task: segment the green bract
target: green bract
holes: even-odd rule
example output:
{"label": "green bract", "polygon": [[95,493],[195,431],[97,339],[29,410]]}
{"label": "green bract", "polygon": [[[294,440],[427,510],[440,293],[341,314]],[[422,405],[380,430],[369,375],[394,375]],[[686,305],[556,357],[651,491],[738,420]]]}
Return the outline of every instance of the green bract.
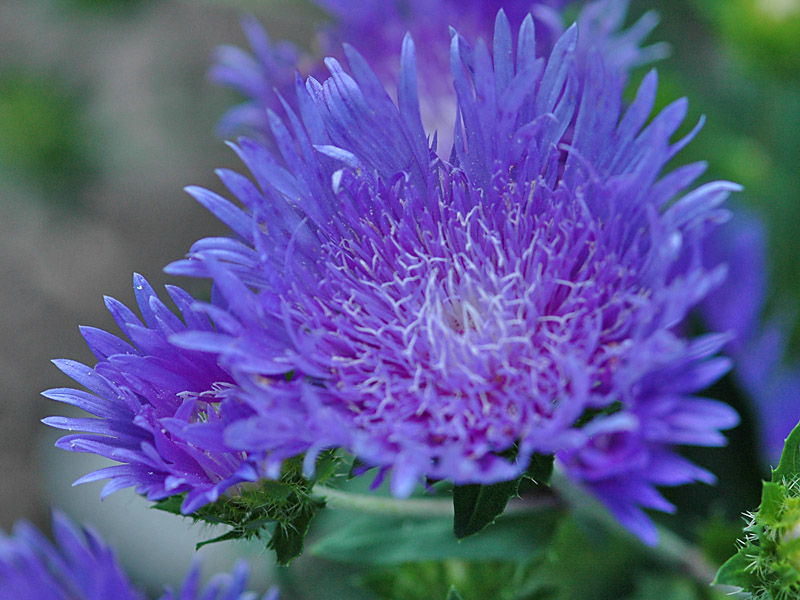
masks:
{"label": "green bract", "polygon": [[296,459],[285,462],[280,479],[275,481],[266,480],[253,484],[242,485],[239,494],[205,505],[190,515],[184,515],[179,511],[185,494],[173,496],[155,504],[154,508],[214,525],[227,525],[231,529],[222,535],[198,544],[197,549],[207,544],[229,540],[259,538],[269,534],[268,548],[275,550],[278,564],[286,565],[301,554],[310,523],[317,511],[325,506],[324,501],[312,495],[313,484],[323,482],[330,478],[336,470],[337,458],[332,452],[323,452],[318,460],[314,479],[308,479],[302,473],[302,460]]}
{"label": "green bract", "polygon": [[764,482],[760,507],[755,514],[748,513],[749,522],[744,529],[745,537],[738,552],[720,568],[714,583],[740,587],[757,600],[787,600],[800,597],[800,425],[798,423],[786,440],[778,468],[772,471],[771,482]]}

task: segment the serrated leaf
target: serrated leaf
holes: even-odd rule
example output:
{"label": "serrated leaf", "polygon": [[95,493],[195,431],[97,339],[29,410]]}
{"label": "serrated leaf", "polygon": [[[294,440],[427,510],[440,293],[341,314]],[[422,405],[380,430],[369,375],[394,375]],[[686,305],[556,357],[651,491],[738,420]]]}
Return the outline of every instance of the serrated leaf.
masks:
{"label": "serrated leaf", "polygon": [[781,483],[765,482],[763,484],[761,503],[758,512],[758,521],[763,524],[768,525],[776,525],[780,519],[783,503],[785,496],[785,489]]}
{"label": "serrated leaf", "polygon": [[202,541],[197,543],[195,547],[195,551],[199,551],[203,547],[214,543],[233,540],[242,538],[239,532],[233,530],[214,538],[208,540]]}
{"label": "serrated leaf", "polygon": [[312,519],[322,504],[308,504],[299,511],[296,517],[286,524],[278,524],[271,537],[268,547],[275,550],[278,563],[282,566],[286,566],[295,558],[299,557],[303,553],[305,539]]}
{"label": "serrated leaf", "polygon": [[[396,565],[402,563],[421,561],[440,561],[449,559],[517,561],[521,559],[533,559],[544,554],[553,535],[562,512],[550,507],[532,514],[508,515],[500,518],[494,526],[481,535],[458,541],[453,535],[451,522],[444,518],[437,519],[407,518],[383,515],[365,515],[346,521],[335,521],[330,534],[319,539],[310,549],[312,554],[332,561],[382,565]],[[327,515],[332,521],[337,515]]]}
{"label": "serrated leaf", "polygon": [[549,485],[553,472],[555,455],[543,455],[535,453],[531,458],[530,464],[524,474],[525,477],[540,485]]}
{"label": "serrated leaf", "polygon": [[287,500],[294,491],[291,485],[277,481],[267,480],[260,481],[261,488],[266,496],[273,502],[283,502]]}
{"label": "serrated leaf", "polygon": [[482,485],[472,484],[453,487],[454,525],[453,529],[457,538],[462,539],[481,531],[496,520],[503,513],[509,499],[518,495],[519,485],[521,478],[491,485]]}
{"label": "serrated leaf", "polygon": [[789,480],[800,476],[800,423],[798,423],[786,439],[779,464],[777,468],[773,470],[772,477],[772,481],[779,483],[784,479]]}
{"label": "serrated leaf", "polygon": [[338,474],[344,461],[343,459],[332,452],[326,452],[321,454],[316,463],[313,481],[316,483],[324,483]]}
{"label": "serrated leaf", "polygon": [[447,597],[446,600],[463,600],[456,590],[455,587],[452,587],[449,592]]}
{"label": "serrated leaf", "polygon": [[[285,565],[302,553],[307,532],[312,518],[326,504],[310,495],[312,483],[302,475],[302,456],[285,461],[280,480],[261,480],[251,485],[244,485],[238,495],[226,495],[215,502],[201,507],[191,514],[185,516],[179,511],[186,494],[181,494],[167,498],[155,504],[154,508],[214,525],[225,525],[232,528],[224,534],[197,544],[197,549],[209,544],[228,540],[270,537],[266,547],[276,550],[278,564]],[[341,460],[332,453],[322,453],[317,464],[322,466],[322,473],[331,476],[336,473]]]}
{"label": "serrated leaf", "polygon": [[185,495],[181,494],[175,496],[171,496],[155,503],[151,507],[151,508],[162,511],[181,516],[186,516],[181,513],[180,509]]}
{"label": "serrated leaf", "polygon": [[758,584],[758,578],[754,573],[747,571],[751,560],[747,555],[747,548],[742,548],[723,564],[718,571],[712,585],[727,585],[740,587],[748,591]]}

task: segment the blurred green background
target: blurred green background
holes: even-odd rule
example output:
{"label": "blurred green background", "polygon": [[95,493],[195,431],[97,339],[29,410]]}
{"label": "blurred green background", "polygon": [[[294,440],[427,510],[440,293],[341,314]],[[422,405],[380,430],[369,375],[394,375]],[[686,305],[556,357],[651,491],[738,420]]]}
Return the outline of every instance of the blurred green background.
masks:
{"label": "blurred green background", "polygon": [[[69,482],[95,467],[51,447],[58,433],[44,430],[37,420],[58,410],[37,396],[42,389],[70,384],[47,361],[56,356],[92,361],[77,331],[78,323],[113,328],[101,301],[103,293],[131,302],[131,272],[140,271],[158,286],[167,281],[160,268],[182,255],[196,238],[225,231],[180,189],[194,183],[217,189],[213,168],[238,164],[213,133],[216,120],[238,97],[206,82],[211,49],[222,43],[245,44],[237,22],[242,10],[257,15],[275,39],[290,39],[308,49],[323,15],[302,0],[220,0],[188,1],[128,0],[4,0],[0,4],[0,315],[0,376],[5,394],[0,405],[0,527],[6,530],[21,516],[45,525],[48,505],[59,504],[81,520],[91,520],[122,549],[123,558],[136,576],[151,585],[170,576],[174,582],[191,557],[194,539],[209,532],[192,530],[164,515],[153,516],[133,494],[119,494],[99,505],[97,484],[71,491]],[[703,159],[710,162],[708,177],[740,181],[747,189],[735,199],[763,218],[769,233],[770,289],[766,316],[797,322],[800,293],[800,17],[800,0],[631,0],[631,18],[653,7],[663,18],[650,41],[669,41],[673,55],[659,64],[661,104],[683,95],[690,98],[690,123],[707,114],[706,128],[680,156],[681,163]],[[711,546],[735,535],[735,515],[757,499],[758,462],[752,455],[752,428],[735,437],[721,469],[748,459],[744,496],[701,500],[687,522],[669,524],[701,536]],[[348,578],[326,577],[339,571],[330,563],[316,561],[312,578],[284,574],[306,593],[322,580],[328,587],[315,598],[341,598]],[[633,582],[638,597],[682,596],[684,583],[664,577]],[[208,555],[224,569],[238,554],[251,555],[262,565],[270,561],[258,548],[222,546]],[[367,587],[382,589],[406,585],[390,570],[364,578]],[[423,582],[456,565],[421,567],[410,576]],[[735,472],[729,484],[699,494],[718,497],[737,493]],[[146,551],[159,530],[174,543],[163,543],[165,555]],[[794,325],[789,360],[798,358],[800,328]],[[573,593],[586,594],[578,578]],[[567,540],[576,533],[567,529],[558,538]],[[704,522],[713,510],[717,520]]]}

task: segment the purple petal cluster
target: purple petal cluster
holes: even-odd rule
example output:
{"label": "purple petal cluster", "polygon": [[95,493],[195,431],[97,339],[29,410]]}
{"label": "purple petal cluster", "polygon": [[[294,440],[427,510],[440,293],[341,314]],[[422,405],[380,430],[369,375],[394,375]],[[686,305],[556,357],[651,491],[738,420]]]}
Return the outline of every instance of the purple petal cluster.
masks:
{"label": "purple petal cluster", "polygon": [[766,236],[763,223],[755,216],[740,208],[736,212],[734,218],[707,238],[705,250],[707,264],[725,264],[730,272],[727,280],[710,294],[698,307],[700,314],[709,327],[721,331],[730,331],[735,335],[726,346],[726,351],[734,360],[737,367],[733,374],[737,382],[752,400],[760,430],[760,436],[766,461],[779,460],[786,438],[800,418],[800,366],[784,364],[782,360],[786,353],[786,324],[776,320],[766,326],[761,326],[760,319],[766,300],[767,279]]}
{"label": "purple petal cluster", "polygon": [[134,290],[143,321],[123,304],[113,298],[106,298],[106,305],[127,341],[102,330],[83,326],[82,334],[98,361],[93,368],[71,360],[54,361],[59,368],[89,391],[66,388],[52,389],[43,393],[46,397],[78,407],[97,418],[48,417],[43,422],[53,427],[77,432],[61,438],[56,446],[69,451],[94,453],[121,463],[98,470],[79,479],[75,484],[110,479],[101,493],[103,497],[125,487],[135,487],[137,492],[155,501],[177,494],[187,493],[182,509],[187,514],[216,499],[230,487],[258,477],[243,453],[208,443],[215,438],[214,432],[224,428],[224,415],[235,409],[238,390],[229,373],[220,368],[215,357],[206,353],[178,348],[169,342],[170,337],[178,334],[214,332],[214,328],[206,315],[195,308],[195,300],[179,287],[169,286],[167,291],[182,315],[181,320],[160,300],[144,278],[136,274],[134,278]]}
{"label": "purple petal cluster", "polygon": [[213,82],[236,90],[247,99],[244,103],[234,106],[224,114],[217,126],[218,135],[225,137],[246,132],[253,136],[269,130],[266,112],[267,108],[275,108],[278,103],[276,90],[284,92],[292,87],[296,70],[314,71],[314,61],[289,42],[273,44],[263,27],[253,18],[242,18],[242,27],[253,54],[230,44],[215,48],[213,59],[214,63],[209,72],[209,77]]}
{"label": "purple petal cluster", "polygon": [[317,451],[342,446],[368,464],[391,471],[391,492],[405,497],[424,477],[488,485],[523,473],[533,453],[555,454],[568,476],[592,490],[627,527],[652,544],[656,530],[640,508],[672,509],[654,488],[714,478],[675,454],[675,445],[720,445],[738,417],[729,407],[697,395],[729,368],[729,360],[715,356],[728,338],[716,335],[690,340],[681,334],[681,321],[724,277],[724,269],[703,267],[703,240],[728,214],[720,205],[738,185],[718,181],[690,189],[706,167],[698,162],[663,175],[664,165],[693,137],[670,141],[686,115],[687,103],[680,99],[653,116],[657,79],[651,71],[628,108],[622,103],[623,74],[596,49],[582,55],[580,25],[568,28],[545,54],[539,54],[533,19],[527,16],[515,37],[505,13],[498,13],[491,50],[482,40],[472,47],[459,34],[452,37],[449,55],[458,113],[452,156],[446,162],[430,148],[420,112],[415,49],[410,37],[404,39],[396,104],[364,57],[346,46],[347,70],[335,59],[325,60],[331,78],[297,83],[297,112],[286,103],[284,119],[268,113],[275,153],[246,138],[233,147],[255,180],[224,169],[218,175],[241,206],[199,187],[188,191],[232,229],[236,237],[200,240],[186,259],[170,266],[171,273],[212,278],[221,301],[206,308],[217,330],[181,332],[169,338],[184,349],[215,356],[238,385],[242,411],[225,426],[221,443],[244,452],[256,464],[272,464],[303,451],[310,469]]}
{"label": "purple petal cluster", "polygon": [[[11,536],[0,533],[0,597],[19,600],[144,600],[146,596],[134,587],[119,564],[114,553],[94,531],[88,528],[77,528],[63,513],[55,512],[53,519],[54,544],[29,523],[18,521]],[[166,589],[159,600],[255,600],[256,596],[245,591],[247,580],[247,568],[243,563],[236,566],[232,573],[216,575],[204,589],[199,584],[199,570],[196,564],[191,570],[178,591]],[[278,591],[275,589],[263,596],[262,600],[278,600]]]}
{"label": "purple petal cluster", "polygon": [[[371,67],[384,83],[391,86],[395,85],[400,61],[399,49],[406,33],[411,33],[419,50],[418,56],[422,74],[421,87],[424,108],[435,109],[431,104],[453,103],[452,87],[448,78],[449,64],[446,50],[451,36],[451,27],[457,27],[459,33],[468,39],[491,38],[494,17],[501,8],[516,28],[529,13],[534,17],[539,29],[538,42],[541,51],[552,44],[564,28],[559,10],[568,4],[568,0],[517,0],[513,1],[491,0],[461,2],[457,0],[395,0],[388,2],[368,0],[360,4],[357,11],[352,10],[352,5],[343,0],[315,0],[318,4],[333,16],[333,23],[321,33],[321,45],[326,56],[340,57],[342,44],[352,44],[362,55],[368,58]],[[444,126],[452,127],[452,117]]]}
{"label": "purple petal cluster", "polygon": [[[560,11],[568,2],[561,0],[532,1],[466,0],[368,0],[360,3],[355,11],[351,3],[339,0],[316,0],[332,17],[332,23],[319,33],[319,45],[327,56],[343,59],[341,48],[344,42],[354,46],[367,60],[384,85],[395,93],[403,37],[410,32],[419,50],[421,113],[427,129],[439,131],[441,149],[448,151],[456,101],[449,75],[448,49],[453,25],[466,39],[491,38],[495,14],[502,7],[511,23],[518,26],[529,12],[535,19],[539,54],[547,53],[565,29]],[[319,78],[326,77],[322,57],[305,53],[285,41],[274,45],[256,19],[248,18],[241,23],[253,54],[231,45],[216,49],[214,64],[210,71],[210,80],[239,91],[248,100],[228,111],[221,120],[218,129],[223,138],[244,134],[263,141],[272,139],[267,113],[280,108],[279,94],[295,108],[294,75],[296,71]],[[628,0],[596,0],[584,6],[578,18],[582,33],[576,52],[582,67],[592,48],[600,48],[609,67],[615,67],[624,75],[633,67],[661,58],[665,53],[665,45],[657,44],[644,48],[640,46],[659,19],[650,11],[628,29],[623,28],[628,6]]]}

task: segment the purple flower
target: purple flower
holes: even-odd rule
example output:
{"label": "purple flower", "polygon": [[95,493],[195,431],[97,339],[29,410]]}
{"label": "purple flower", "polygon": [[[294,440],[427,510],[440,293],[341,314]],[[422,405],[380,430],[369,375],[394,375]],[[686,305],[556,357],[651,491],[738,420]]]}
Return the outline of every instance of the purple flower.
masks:
{"label": "purple flower", "polygon": [[[53,518],[54,545],[29,523],[18,521],[11,536],[0,534],[0,597],[18,600],[105,600],[111,598],[118,600],[145,600],[146,596],[134,587],[119,564],[114,553],[94,531],[88,528],[77,529],[61,512],[55,512]],[[159,600],[255,600],[255,594],[245,592],[247,580],[247,566],[240,562],[230,574],[219,574],[203,590],[199,585],[199,565],[192,567],[179,591],[166,590]],[[274,589],[261,600],[278,600],[278,590]]]}
{"label": "purple flower", "polygon": [[94,368],[69,360],[54,361],[58,368],[90,391],[62,388],[45,391],[45,397],[81,408],[98,418],[48,417],[43,422],[56,428],[82,432],[63,437],[57,443],[58,447],[71,451],[93,453],[123,463],[95,471],[79,479],[76,484],[109,478],[101,497],[126,487],[132,487],[152,501],[187,492],[181,511],[190,513],[206,503],[213,502],[230,487],[258,477],[241,452],[222,447],[216,441],[229,405],[235,412],[237,389],[228,373],[219,367],[215,357],[206,353],[177,348],[167,340],[178,333],[214,331],[208,317],[193,307],[195,300],[180,288],[171,286],[166,289],[182,315],[183,322],[160,301],[144,278],[136,274],[134,278],[135,294],[144,322],[123,304],[111,298],[106,298],[106,305],[128,342],[102,330],[84,326],[81,332],[98,361]]}
{"label": "purple flower", "polygon": [[786,437],[800,420],[800,366],[796,363],[784,364],[786,339],[785,328],[782,323],[771,323],[759,330],[755,336],[748,340],[741,353],[733,355],[737,366],[735,372],[736,378],[753,403],[759,430],[764,458],[772,464],[780,458]]}
{"label": "purple flower", "polygon": [[764,327],[759,320],[766,300],[767,281],[766,234],[763,223],[754,215],[739,209],[732,220],[714,232],[706,241],[705,250],[707,265],[724,264],[728,269],[729,275],[726,281],[709,295],[698,307],[700,314],[709,327],[716,330],[732,332],[733,336],[725,348],[736,364],[733,376],[752,402],[755,411],[765,458],[769,460],[779,460],[786,438],[800,418],[800,364],[783,364],[786,341],[785,324],[776,320]]}
{"label": "purple flower", "polygon": [[713,266],[724,264],[728,270],[729,277],[706,297],[698,307],[703,319],[711,329],[718,331],[731,331],[736,335],[728,344],[728,350],[735,356],[741,355],[746,344],[757,335],[760,328],[760,317],[766,299],[767,279],[766,236],[763,223],[755,216],[738,207],[733,218],[715,231],[705,240],[704,253],[708,264]]}
{"label": "purple flower", "polygon": [[[342,59],[342,43],[351,44],[365,57],[383,84],[395,92],[403,37],[409,31],[419,47],[421,114],[427,130],[439,132],[439,147],[448,155],[452,141],[449,137],[455,116],[456,97],[449,77],[450,26],[455,26],[466,39],[490,38],[495,15],[501,7],[516,27],[530,11],[536,22],[537,51],[547,54],[564,29],[562,18],[558,11],[569,3],[562,0],[539,1],[519,0],[502,2],[498,0],[368,0],[359,3],[358,10],[353,10],[351,3],[340,0],[316,0],[318,4],[332,15],[334,21],[319,34],[319,45],[327,55]],[[221,119],[218,129],[223,138],[244,133],[262,141],[272,139],[266,111],[280,109],[279,93],[294,108],[294,70],[319,78],[326,77],[322,58],[303,52],[284,42],[273,45],[263,28],[251,17],[241,23],[253,53],[231,46],[218,47],[210,74],[211,81],[238,90],[247,98],[246,102],[231,109]],[[650,11],[629,29],[623,29],[628,4],[627,0],[599,0],[586,4],[578,18],[581,33],[576,54],[581,69],[592,48],[600,48],[608,67],[615,67],[624,75],[633,67],[663,57],[667,48],[662,43],[643,48],[639,47],[658,21],[656,14]]]}
{"label": "purple flower", "polygon": [[313,59],[288,42],[273,45],[266,32],[254,18],[243,18],[242,27],[252,51],[252,55],[238,47],[227,45],[217,47],[214,52],[214,63],[209,72],[209,78],[217,84],[235,89],[246,97],[247,101],[230,109],[221,119],[217,126],[218,134],[224,137],[246,132],[253,136],[269,130],[266,111],[267,107],[276,108],[279,102],[274,90],[285,91],[293,85],[296,69],[313,70]]}
{"label": "purple flower", "polygon": [[321,449],[340,446],[391,475],[391,493],[406,497],[424,477],[487,485],[520,476],[534,453],[555,454],[569,477],[593,491],[627,527],[652,544],[656,530],[640,508],[671,509],[654,487],[713,478],[675,455],[676,444],[721,445],[720,431],[738,422],[731,408],[696,395],[728,369],[729,360],[715,356],[727,338],[717,334],[689,341],[678,327],[688,313],[723,277],[724,269],[706,270],[702,258],[703,237],[728,215],[720,206],[737,185],[718,181],[687,191],[705,167],[694,163],[662,176],[663,167],[692,137],[669,141],[685,117],[687,102],[678,100],[651,119],[656,89],[655,71],[646,76],[632,104],[623,111],[621,74],[596,51],[581,55],[579,25],[567,29],[547,55],[538,56],[532,17],[522,23],[515,49],[509,19],[498,13],[492,50],[480,40],[473,49],[458,34],[451,39],[450,60],[458,107],[452,158],[445,162],[430,149],[420,115],[414,43],[404,39],[396,105],[364,58],[349,46],[345,48],[350,74],[334,59],[325,60],[332,77],[321,83],[312,77],[297,86],[297,114],[287,104],[285,121],[269,113],[276,154],[245,138],[234,147],[256,181],[224,169],[218,175],[243,208],[205,189],[188,190],[235,232],[235,239],[210,238],[196,243],[187,258],[168,268],[174,274],[212,278],[223,305],[206,307],[218,330],[175,334],[171,339],[185,349],[215,354],[240,387],[240,399],[252,412],[226,424],[224,441],[256,462],[273,463],[304,450],[309,471]]}

